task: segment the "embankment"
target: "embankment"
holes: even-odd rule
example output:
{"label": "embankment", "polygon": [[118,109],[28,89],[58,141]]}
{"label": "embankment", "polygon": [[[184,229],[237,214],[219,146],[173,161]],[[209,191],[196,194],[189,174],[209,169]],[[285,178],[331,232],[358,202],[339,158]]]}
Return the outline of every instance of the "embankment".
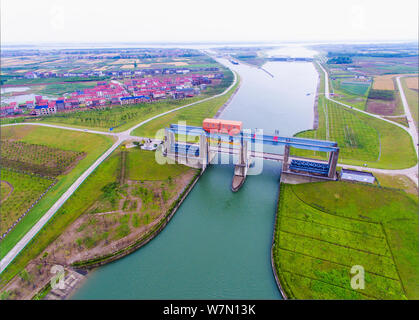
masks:
{"label": "embankment", "polygon": [[172,218],[180,206],[186,198],[197,182],[200,177],[203,173],[203,171],[199,170],[192,180],[185,188],[176,201],[173,202],[173,203],[167,212],[164,218],[150,230],[139,239],[134,242],[128,246],[115,252],[90,259],[86,260],[80,260],[73,263],[72,267],[80,269],[90,269],[101,266],[103,265],[121,258],[131,253],[145,245],[150,241],[156,237],[166,226]]}

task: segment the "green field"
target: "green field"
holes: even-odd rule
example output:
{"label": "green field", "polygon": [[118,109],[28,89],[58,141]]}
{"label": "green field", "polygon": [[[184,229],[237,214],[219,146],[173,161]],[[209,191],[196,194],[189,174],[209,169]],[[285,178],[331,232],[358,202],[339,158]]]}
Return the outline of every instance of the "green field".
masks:
{"label": "green field", "polygon": [[[341,163],[357,165],[362,165],[365,163],[369,166],[379,168],[397,169],[413,167],[417,161],[411,138],[407,132],[400,128],[389,123],[341,106],[320,96],[318,105],[319,119],[319,126],[317,130],[308,130],[296,134],[297,137],[311,138],[315,139],[336,141],[340,149],[339,159]],[[325,155],[319,152],[306,150],[296,150],[292,149],[292,154],[299,156],[325,159]],[[328,120],[326,125],[326,115]]]}
{"label": "green field", "polygon": [[64,83],[66,84],[54,83],[50,84],[41,86],[37,86],[31,87],[31,91],[35,94],[45,95],[49,96],[53,95],[54,96],[61,96],[65,94],[65,93],[69,93],[74,92],[78,90],[82,90],[86,88],[92,88],[96,86],[98,82],[90,81],[82,81],[84,82]]}
{"label": "green field", "polygon": [[3,258],[7,253],[30,229],[84,171],[107,149],[112,145],[113,139],[109,137],[105,136],[73,131],[45,127],[31,126],[15,126],[11,127],[1,127],[1,134],[3,139],[11,139],[31,144],[45,145],[51,148],[57,148],[63,150],[73,151],[87,153],[68,174],[57,176],[58,181],[41,200],[31,210],[25,217],[0,243],[0,258]]}
{"label": "green field", "polygon": [[59,236],[68,225],[76,220],[102,193],[101,189],[109,183],[115,181],[119,167],[119,157],[113,154],[86,179],[86,180],[63,205],[41,230],[21,252],[9,266],[4,271],[0,276],[0,286],[6,284],[10,279],[24,268],[28,262],[37,256],[55,239]]}
{"label": "green field", "polygon": [[358,82],[360,83],[354,82],[347,82],[344,81],[340,82],[340,88],[345,91],[346,91],[351,94],[360,95],[364,95],[367,93],[370,86],[370,84],[368,83]]}
{"label": "green field", "polygon": [[[1,171],[1,178],[2,184],[1,193],[2,197],[1,206],[1,212],[0,235],[7,231],[18,218],[28,210],[31,206],[53,182],[53,180],[40,177],[40,176],[19,172],[2,168]],[[3,202],[3,196],[7,197]],[[4,181],[9,183],[10,185],[4,183]]]}
{"label": "green field", "polygon": [[[402,191],[362,184],[343,182],[322,182],[296,185],[281,184],[275,239],[273,250],[275,264],[281,284],[289,298],[306,299],[406,299],[419,299],[419,257],[417,201]],[[350,271],[353,265],[362,265],[365,271],[365,290],[353,290],[350,285],[351,276]]]}
{"label": "green field", "polygon": [[129,148],[127,154],[127,179],[134,180],[143,181],[145,180],[150,181],[163,180],[167,180],[169,176],[173,178],[189,170],[189,168],[185,166],[176,164],[170,164],[162,165],[158,164],[155,160],[155,152],[146,151],[139,148]]}
{"label": "green field", "polygon": [[339,80],[331,80],[332,88],[333,86],[333,91],[337,96],[332,97],[336,100],[352,106],[361,110],[365,110],[367,101],[367,94],[369,90],[369,85],[368,87],[361,85],[345,84],[341,84]]}
{"label": "green field", "polygon": [[132,134],[137,136],[154,138],[158,130],[168,127],[170,124],[182,121],[186,122],[187,125],[196,126],[202,126],[203,119],[207,118],[211,118],[215,115],[219,108],[227,102],[238,86],[240,81],[237,81],[236,85],[226,94],[220,97],[215,98],[178,111],[173,112],[149,122],[142,126],[134,130]]}

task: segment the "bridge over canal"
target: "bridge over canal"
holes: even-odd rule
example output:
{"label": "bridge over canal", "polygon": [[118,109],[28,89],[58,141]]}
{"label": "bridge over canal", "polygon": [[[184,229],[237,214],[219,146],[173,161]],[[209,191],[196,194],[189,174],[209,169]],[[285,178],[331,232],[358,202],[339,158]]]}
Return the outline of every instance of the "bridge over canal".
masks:
{"label": "bridge over canal", "polygon": [[[237,191],[243,184],[247,175],[248,168],[252,166],[254,159],[261,159],[282,162],[282,172],[288,174],[330,180],[336,180],[336,169],[339,153],[339,148],[336,142],[321,140],[291,137],[285,137],[263,134],[262,130],[242,130],[238,133],[233,135],[216,131],[206,131],[202,127],[173,124],[166,128],[163,147],[163,155],[170,158],[179,163],[204,170],[210,164],[218,163],[213,161],[217,154],[229,154],[238,158],[235,165],[232,186],[232,191]],[[328,161],[290,156],[290,147],[329,153]],[[269,148],[270,152],[264,151],[264,146],[274,146]],[[282,148],[284,153],[280,152]]]}

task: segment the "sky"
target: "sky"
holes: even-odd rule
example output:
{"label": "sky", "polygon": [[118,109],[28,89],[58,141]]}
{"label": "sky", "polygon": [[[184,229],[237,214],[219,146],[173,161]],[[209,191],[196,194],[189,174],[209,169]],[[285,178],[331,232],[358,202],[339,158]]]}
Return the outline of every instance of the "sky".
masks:
{"label": "sky", "polygon": [[78,42],[245,42],[334,41],[375,41],[418,40],[418,0],[353,0],[349,1],[337,0],[239,0],[174,0],[168,1],[154,0],[1,0],[1,44],[21,43]]}

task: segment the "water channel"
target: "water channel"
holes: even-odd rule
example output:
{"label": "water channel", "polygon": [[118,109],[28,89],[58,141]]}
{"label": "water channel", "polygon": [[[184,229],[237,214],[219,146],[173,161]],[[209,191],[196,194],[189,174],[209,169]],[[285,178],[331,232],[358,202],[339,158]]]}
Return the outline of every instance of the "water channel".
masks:
{"label": "water channel", "polygon": [[[276,286],[271,267],[270,254],[280,173],[280,163],[264,161],[262,174],[249,176],[242,189],[235,193],[230,190],[233,165],[213,165],[206,171],[168,225],[155,239],[142,248],[124,258],[99,268],[90,274],[82,287],[73,295],[72,299],[280,299],[281,295]],[[263,66],[272,76],[260,69],[242,64],[232,65],[228,60],[220,60],[239,73],[242,80],[241,88],[223,113],[221,118],[242,121],[245,128],[258,128],[272,134],[278,129],[281,136],[292,136],[295,132],[312,128],[314,98],[318,80],[318,75],[313,65],[307,62],[270,62]]]}

